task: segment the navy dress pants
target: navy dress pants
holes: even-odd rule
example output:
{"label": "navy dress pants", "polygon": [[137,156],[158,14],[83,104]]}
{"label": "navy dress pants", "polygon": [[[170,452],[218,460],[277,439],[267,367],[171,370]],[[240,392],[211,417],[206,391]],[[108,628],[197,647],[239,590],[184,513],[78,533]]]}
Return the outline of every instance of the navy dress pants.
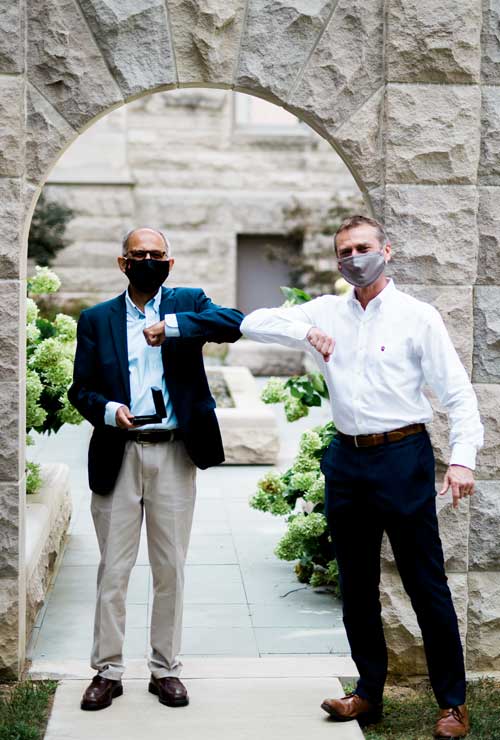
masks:
{"label": "navy dress pants", "polygon": [[357,448],[335,436],[323,457],[321,466],[326,478],[326,510],[329,528],[339,569],[344,621],[353,659],[360,675],[356,693],[374,703],[381,702],[387,671],[387,652],[382,623],[379,593],[381,544],[384,530],[388,535],[403,584],[413,606],[422,634],[431,684],[440,708],[459,706],[465,702],[465,675],[463,653],[456,616],[445,572],[443,554],[436,515],[434,457],[428,434],[424,431],[401,440],[372,447]]}

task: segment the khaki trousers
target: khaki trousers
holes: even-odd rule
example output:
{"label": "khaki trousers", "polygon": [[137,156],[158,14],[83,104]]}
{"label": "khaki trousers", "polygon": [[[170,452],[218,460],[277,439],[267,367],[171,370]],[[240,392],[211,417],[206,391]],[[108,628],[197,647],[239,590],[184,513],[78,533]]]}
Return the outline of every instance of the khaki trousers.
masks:
{"label": "khaki trousers", "polygon": [[120,678],[124,670],[123,651],[126,615],[125,607],[129,576],[137,558],[143,516],[145,512],[149,559],[152,571],[154,591],[151,621],[151,650],[148,663],[151,673],[156,677],[179,676],[182,665],[179,658],[182,628],[184,569],[194,511],[196,468],[188,456],[182,441],[154,443],[141,443],[127,441],[119,475],[112,493],[106,496],[92,494],[91,509],[101,555],[97,578],[97,592],[91,665],[101,676],[115,680]]}

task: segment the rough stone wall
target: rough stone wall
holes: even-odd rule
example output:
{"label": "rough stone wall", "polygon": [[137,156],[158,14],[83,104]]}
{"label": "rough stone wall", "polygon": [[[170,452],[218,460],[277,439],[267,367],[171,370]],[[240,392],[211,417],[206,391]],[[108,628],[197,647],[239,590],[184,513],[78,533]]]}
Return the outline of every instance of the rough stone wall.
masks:
{"label": "rough stone wall", "polygon": [[[498,554],[498,518],[493,517],[500,492],[498,414],[500,396],[498,299],[500,280],[498,196],[500,171],[498,121],[500,48],[498,3],[488,0],[246,0],[165,0],[18,0],[1,0],[0,27],[1,149],[0,166],[1,206],[0,257],[2,294],[0,404],[4,412],[0,447],[1,535],[0,670],[3,675],[16,675],[24,654],[24,610],[23,527],[24,415],[23,408],[24,336],[18,320],[23,313],[26,226],[34,196],[56,157],[92,120],[135,95],[176,86],[210,86],[242,89],[281,103],[311,125],[343,155],[378,216],[384,217],[398,253],[393,272],[401,284],[428,290],[452,316],[474,317],[461,325],[462,351],[469,359],[486,429],[486,442],[477,471],[479,493],[468,509],[442,512],[450,575],[466,640],[468,668],[478,670],[500,670],[500,582]],[[384,575],[384,606],[394,670],[413,670],[421,665],[409,613],[397,579],[387,563]],[[445,438],[438,415],[434,434],[439,459],[445,454]],[[28,45],[23,49],[24,30],[26,22]],[[463,533],[456,545],[456,530]]]}
{"label": "rough stone wall", "polygon": [[[498,553],[500,526],[497,503],[500,495],[500,450],[499,446],[500,368],[500,260],[498,219],[499,185],[498,113],[499,109],[498,62],[500,55],[497,3],[478,0],[448,0],[442,4],[429,0],[390,0],[386,20],[385,171],[385,199],[380,211],[397,248],[393,268],[394,275],[410,292],[437,305],[448,324],[458,350],[474,382],[485,427],[485,446],[478,458],[476,496],[456,509],[438,499],[440,525],[450,582],[465,643],[468,670],[483,671],[500,670],[500,571]],[[416,621],[386,548],[383,603],[393,667],[400,672],[424,672],[425,662]],[[440,483],[449,454],[446,418],[436,401],[437,412],[432,432]]]}
{"label": "rough stone wall", "polygon": [[16,677],[22,665],[25,648],[25,631],[26,591],[24,557],[24,462],[25,424],[23,379],[25,360],[25,335],[19,319],[24,312],[24,278],[25,266],[23,236],[25,216],[25,93],[26,89],[25,66],[25,51],[22,43],[25,13],[24,0],[1,2],[0,23],[0,198],[0,406],[4,420],[0,450],[0,675]]}
{"label": "rough stone wall", "polygon": [[287,129],[258,126],[238,121],[238,101],[227,90],[183,88],[142,98],[109,114],[74,143],[51,172],[46,188],[51,197],[69,204],[76,214],[67,231],[72,244],[59,254],[53,266],[62,280],[60,300],[92,303],[110,298],[122,290],[126,283],[116,264],[121,234],[137,224],[150,224],[164,230],[171,240],[176,260],[169,285],[201,285],[217,303],[236,305],[237,234],[285,234],[284,207],[297,203],[310,208],[325,206],[334,194],[345,202],[359,198],[359,190],[348,169],[329,144],[307,126],[290,125]]}

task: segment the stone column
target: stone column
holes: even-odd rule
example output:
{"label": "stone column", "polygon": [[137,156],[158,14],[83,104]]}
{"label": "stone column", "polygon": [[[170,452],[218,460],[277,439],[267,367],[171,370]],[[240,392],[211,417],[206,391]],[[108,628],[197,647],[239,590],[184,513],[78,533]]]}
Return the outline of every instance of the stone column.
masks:
{"label": "stone column", "polygon": [[24,319],[19,323],[25,312],[25,259],[22,253],[24,172],[24,102],[25,98],[24,1],[3,0],[0,15],[0,199],[1,206],[0,227],[0,403],[2,422],[0,429],[0,678],[16,678],[23,663],[25,646],[24,490],[25,405],[24,400],[25,348]]}
{"label": "stone column", "polygon": [[[435,305],[441,312],[466,369],[472,373],[474,340],[473,311],[474,287],[477,279],[479,243],[477,223],[479,205],[478,180],[481,111],[480,56],[481,0],[451,0],[439,5],[433,0],[392,0],[387,4],[385,61],[386,75],[384,143],[385,165],[385,192],[381,209],[394,249],[392,272],[399,287]],[[471,587],[469,569],[471,542],[469,532],[477,516],[477,509],[466,500],[456,511],[448,500],[438,498],[438,512],[449,580],[459,620],[464,646],[470,647],[472,638],[469,620],[479,607],[477,589]],[[392,554],[386,543],[383,560],[383,610],[390,657],[390,670],[397,674],[426,674],[426,664],[419,630],[410,604],[394,566]],[[431,431],[437,459],[437,485],[441,483],[449,458],[447,420],[437,404],[437,415]],[[487,402],[482,416],[491,416]],[[483,467],[479,463],[478,476],[484,477]]]}
{"label": "stone column", "polygon": [[469,540],[469,626],[467,644],[467,666],[470,671],[500,671],[500,367],[500,106],[500,6],[493,0],[484,0],[483,7],[481,81],[482,85],[481,146],[478,179],[479,200],[478,221],[479,240],[478,275],[474,291],[474,324],[473,379],[482,410],[485,427],[485,447],[480,456],[477,492],[471,503],[471,514]]}

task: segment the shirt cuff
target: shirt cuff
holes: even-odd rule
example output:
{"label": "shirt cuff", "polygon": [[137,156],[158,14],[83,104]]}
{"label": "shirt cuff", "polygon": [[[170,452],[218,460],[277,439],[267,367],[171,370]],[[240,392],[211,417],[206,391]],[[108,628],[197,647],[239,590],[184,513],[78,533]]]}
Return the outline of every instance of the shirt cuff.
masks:
{"label": "shirt cuff", "polygon": [[178,322],[176,314],[173,313],[169,314],[165,314],[164,319],[164,328],[166,337],[180,337],[180,331],[178,327]]}
{"label": "shirt cuff", "polygon": [[106,404],[105,410],[104,421],[105,424],[110,426],[117,427],[116,418],[116,413],[119,408],[125,404],[117,402],[113,402],[111,401]]}
{"label": "shirt cuff", "polygon": [[309,331],[314,327],[310,324],[305,322],[297,321],[293,321],[290,327],[293,338],[300,341],[305,340]]}
{"label": "shirt cuff", "polygon": [[450,465],[458,465],[466,467],[472,470],[475,469],[477,451],[475,447],[471,445],[460,443],[458,443],[453,446],[451,454]]}

